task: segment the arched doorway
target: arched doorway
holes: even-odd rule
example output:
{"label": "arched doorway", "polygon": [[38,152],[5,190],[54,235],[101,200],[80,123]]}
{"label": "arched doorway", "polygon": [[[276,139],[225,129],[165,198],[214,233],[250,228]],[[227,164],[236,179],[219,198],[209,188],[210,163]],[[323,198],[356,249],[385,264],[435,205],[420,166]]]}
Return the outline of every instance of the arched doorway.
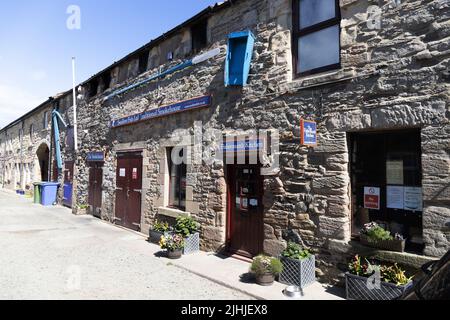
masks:
{"label": "arched doorway", "polygon": [[49,149],[48,145],[44,143],[45,144],[41,144],[37,150],[36,154],[38,159],[39,165],[39,169],[41,181],[49,181]]}

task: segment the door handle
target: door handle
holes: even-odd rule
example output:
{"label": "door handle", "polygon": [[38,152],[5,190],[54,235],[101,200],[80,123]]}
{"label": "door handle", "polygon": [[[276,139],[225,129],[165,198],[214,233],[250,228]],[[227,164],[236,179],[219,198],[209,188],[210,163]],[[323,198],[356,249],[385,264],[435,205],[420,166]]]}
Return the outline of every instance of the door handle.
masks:
{"label": "door handle", "polygon": [[127,192],[127,198],[129,198],[130,193],[130,189],[128,189]]}
{"label": "door handle", "polygon": [[116,188],[116,190],[123,191],[123,188]]}
{"label": "door handle", "polygon": [[142,190],[140,189],[133,189],[134,192],[137,192],[142,193]]}

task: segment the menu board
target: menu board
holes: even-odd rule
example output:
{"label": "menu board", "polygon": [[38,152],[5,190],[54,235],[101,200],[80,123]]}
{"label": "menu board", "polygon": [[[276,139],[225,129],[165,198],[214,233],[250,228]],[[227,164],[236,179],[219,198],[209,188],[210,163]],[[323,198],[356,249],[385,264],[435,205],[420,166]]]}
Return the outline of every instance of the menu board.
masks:
{"label": "menu board", "polygon": [[386,178],[387,184],[392,185],[403,185],[404,183],[403,164],[403,160],[388,160],[386,163]]}

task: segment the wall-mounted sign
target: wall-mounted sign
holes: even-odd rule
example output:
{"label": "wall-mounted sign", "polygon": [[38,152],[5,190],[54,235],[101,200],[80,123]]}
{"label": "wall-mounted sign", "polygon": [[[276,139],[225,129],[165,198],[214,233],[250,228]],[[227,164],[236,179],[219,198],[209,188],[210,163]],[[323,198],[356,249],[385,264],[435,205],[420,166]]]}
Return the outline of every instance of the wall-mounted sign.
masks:
{"label": "wall-mounted sign", "polygon": [[403,160],[397,160],[393,161],[387,161],[386,164],[386,178],[387,184],[393,185],[397,184],[398,185],[403,185],[404,183],[403,164]]}
{"label": "wall-mounted sign", "polygon": [[137,180],[138,178],[138,170],[137,168],[133,168],[132,173],[132,178],[133,180]]}
{"label": "wall-mounted sign", "polygon": [[300,126],[301,132],[301,144],[304,146],[316,146],[317,144],[317,124],[315,121],[311,121],[302,119],[301,122]]}
{"label": "wall-mounted sign", "polygon": [[114,128],[127,125],[133,124],[142,121],[169,115],[181,112],[209,106],[211,105],[212,97],[209,95],[188,100],[165,106],[161,107],[138,114],[133,115],[123,118],[116,120],[111,121],[111,127]]}
{"label": "wall-mounted sign", "polygon": [[413,211],[423,211],[423,203],[422,188],[418,187],[405,187],[404,190],[404,210]]}
{"label": "wall-mounted sign", "polygon": [[404,187],[402,186],[387,186],[386,193],[387,191],[386,200],[386,206],[387,208],[396,209],[404,209]]}
{"label": "wall-mounted sign", "polygon": [[380,208],[380,188],[374,187],[365,187],[364,190],[364,208],[369,209],[379,210]]}
{"label": "wall-mounted sign", "polygon": [[244,140],[232,140],[223,142],[222,148],[223,152],[228,153],[242,152],[251,151],[257,151],[264,150],[265,146],[265,142],[264,139],[246,139]]}
{"label": "wall-mounted sign", "polygon": [[120,168],[119,172],[119,176],[122,177],[126,177],[126,169],[124,168]]}
{"label": "wall-mounted sign", "polygon": [[103,162],[105,158],[105,156],[104,152],[89,152],[87,155],[87,161],[90,162]]}

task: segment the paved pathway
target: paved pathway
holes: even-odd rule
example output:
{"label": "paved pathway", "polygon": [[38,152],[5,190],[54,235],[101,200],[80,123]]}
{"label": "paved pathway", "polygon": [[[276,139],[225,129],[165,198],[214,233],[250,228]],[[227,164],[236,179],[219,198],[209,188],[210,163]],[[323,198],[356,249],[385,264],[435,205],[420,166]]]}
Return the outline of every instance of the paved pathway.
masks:
{"label": "paved pathway", "polygon": [[58,207],[45,208],[31,203],[31,199],[24,198],[0,189],[0,299],[153,299],[215,299],[219,300],[238,299],[252,299],[248,295],[220,285],[172,265],[167,259],[155,257],[154,251],[141,235],[115,227],[89,216],[73,216],[68,208]]}

